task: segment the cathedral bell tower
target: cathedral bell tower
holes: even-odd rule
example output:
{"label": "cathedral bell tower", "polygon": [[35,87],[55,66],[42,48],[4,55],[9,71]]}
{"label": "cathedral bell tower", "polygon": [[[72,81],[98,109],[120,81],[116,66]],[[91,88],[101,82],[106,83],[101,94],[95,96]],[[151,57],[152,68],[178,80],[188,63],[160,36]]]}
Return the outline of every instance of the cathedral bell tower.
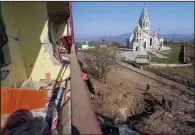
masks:
{"label": "cathedral bell tower", "polygon": [[149,31],[150,29],[150,20],[146,6],[144,4],[144,8],[141,15],[139,20],[139,24],[142,29],[146,31]]}

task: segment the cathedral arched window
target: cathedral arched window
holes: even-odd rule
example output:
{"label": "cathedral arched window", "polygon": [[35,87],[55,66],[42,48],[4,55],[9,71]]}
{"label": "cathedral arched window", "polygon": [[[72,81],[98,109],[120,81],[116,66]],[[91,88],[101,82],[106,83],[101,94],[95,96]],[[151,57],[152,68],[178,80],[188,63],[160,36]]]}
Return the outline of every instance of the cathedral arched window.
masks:
{"label": "cathedral arched window", "polygon": [[137,33],[137,38],[139,35],[139,33]]}
{"label": "cathedral arched window", "polygon": [[138,43],[138,38],[137,41]]}
{"label": "cathedral arched window", "polygon": [[148,27],[148,22],[146,22],[146,27]]}
{"label": "cathedral arched window", "polygon": [[140,32],[140,36],[141,38],[141,34]]}
{"label": "cathedral arched window", "polygon": [[145,27],[145,22],[143,22],[143,27]]}
{"label": "cathedral arched window", "polygon": [[140,41],[141,43],[141,38]]}

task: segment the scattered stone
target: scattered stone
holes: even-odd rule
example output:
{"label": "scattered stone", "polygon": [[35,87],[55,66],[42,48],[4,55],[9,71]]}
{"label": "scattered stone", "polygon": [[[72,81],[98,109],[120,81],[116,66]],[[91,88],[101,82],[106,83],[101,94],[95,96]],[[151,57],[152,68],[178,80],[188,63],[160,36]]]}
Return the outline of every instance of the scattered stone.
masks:
{"label": "scattered stone", "polygon": [[103,95],[103,91],[100,91],[96,94],[100,97],[103,97],[104,93]]}
{"label": "scattered stone", "polygon": [[90,94],[90,98],[93,99],[94,99],[94,94]]}

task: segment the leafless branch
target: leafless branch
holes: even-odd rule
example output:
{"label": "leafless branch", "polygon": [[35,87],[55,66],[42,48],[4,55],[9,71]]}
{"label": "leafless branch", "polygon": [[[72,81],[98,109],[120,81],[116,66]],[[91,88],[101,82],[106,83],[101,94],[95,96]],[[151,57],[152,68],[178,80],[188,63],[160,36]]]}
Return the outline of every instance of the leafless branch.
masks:
{"label": "leafless branch", "polygon": [[88,62],[89,66],[93,66],[96,70],[97,69],[99,79],[100,78],[106,80],[106,74],[116,65],[115,58],[116,60],[115,54],[116,56],[116,48],[112,46],[103,47],[99,46],[96,46],[96,48],[90,52],[88,52]]}

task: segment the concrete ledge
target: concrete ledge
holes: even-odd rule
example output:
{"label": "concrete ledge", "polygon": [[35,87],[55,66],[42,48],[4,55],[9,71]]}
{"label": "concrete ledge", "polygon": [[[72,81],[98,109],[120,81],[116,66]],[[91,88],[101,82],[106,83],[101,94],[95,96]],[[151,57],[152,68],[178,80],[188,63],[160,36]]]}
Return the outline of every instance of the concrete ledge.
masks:
{"label": "concrete ledge", "polygon": [[150,63],[150,66],[161,67],[183,67],[192,66],[192,64],[166,64],[160,63],[162,64],[156,63]]}
{"label": "concrete ledge", "polygon": [[81,72],[80,65],[79,65],[75,50],[75,46],[73,43],[71,50],[71,93],[72,117],[72,127],[73,129],[72,134],[77,134],[73,132],[79,132],[79,134],[95,134],[100,135],[102,134],[101,131],[98,121],[94,112],[92,108],[90,99],[89,98],[88,91],[89,91],[87,86],[83,79],[81,77]]}

